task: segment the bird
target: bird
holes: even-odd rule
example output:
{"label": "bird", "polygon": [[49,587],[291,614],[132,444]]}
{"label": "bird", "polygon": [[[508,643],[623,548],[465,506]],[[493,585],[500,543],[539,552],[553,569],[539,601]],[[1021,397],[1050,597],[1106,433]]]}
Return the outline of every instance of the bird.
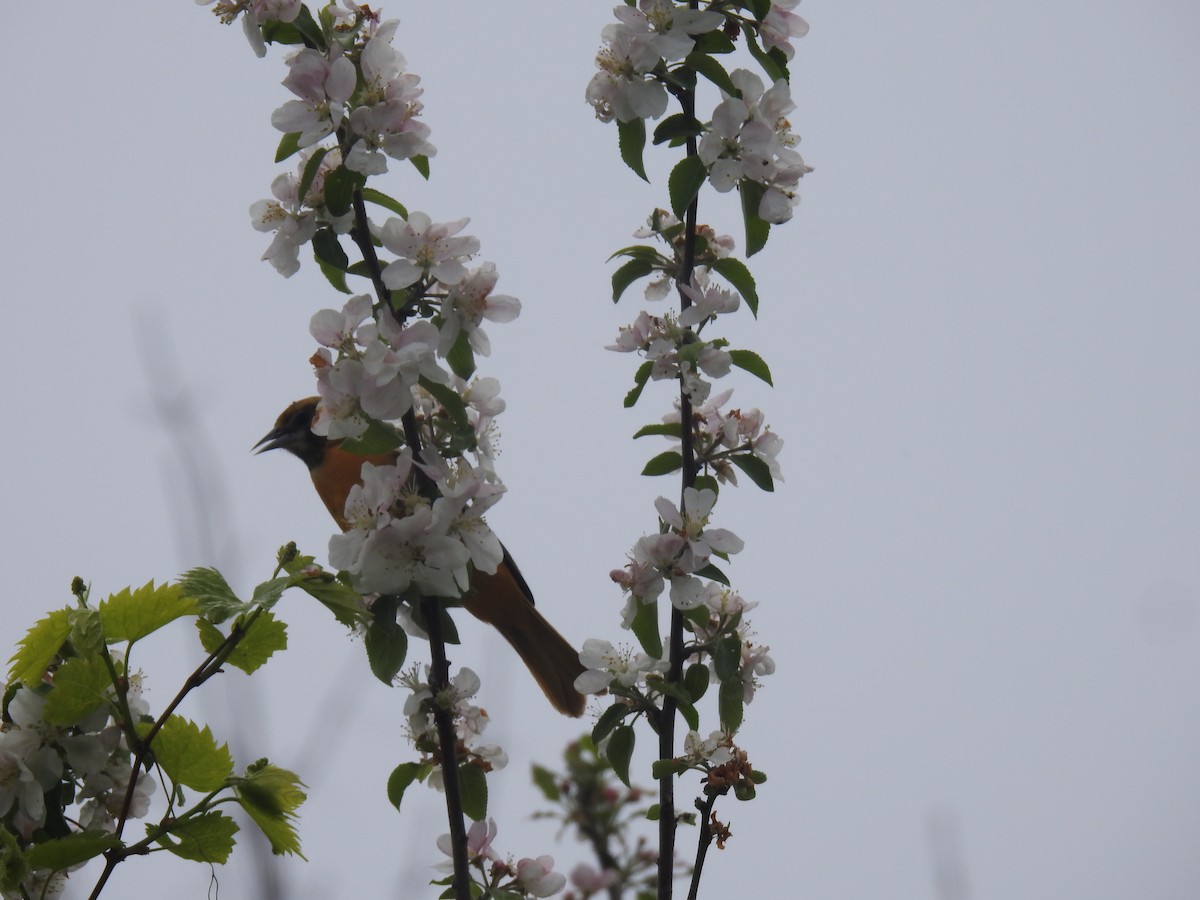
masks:
{"label": "bird", "polygon": [[[584,712],[586,698],[575,689],[575,679],[585,671],[576,649],[537,611],[530,588],[503,544],[503,558],[494,575],[474,569],[469,590],[461,597],[462,606],[475,617],[497,629],[518,654],[554,708],[565,715],[578,718]],[[348,528],[345,512],[346,498],[354,485],[361,483],[361,464],[392,465],[396,460],[396,453],[360,455],[343,448],[341,440],[325,438],[311,431],[320,398],[310,397],[291,403],[278,417],[273,427],[254,447],[256,453],[282,448],[304,462],[320,498],[343,532]]]}

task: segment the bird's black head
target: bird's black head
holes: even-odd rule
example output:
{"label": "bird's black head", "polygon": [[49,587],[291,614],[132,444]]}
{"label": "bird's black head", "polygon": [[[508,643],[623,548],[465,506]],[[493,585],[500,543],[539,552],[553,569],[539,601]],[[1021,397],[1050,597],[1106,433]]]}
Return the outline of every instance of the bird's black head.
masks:
{"label": "bird's black head", "polygon": [[320,398],[310,397],[293,403],[280,414],[273,429],[264,436],[254,447],[256,454],[274,449],[284,449],[300,458],[311,470],[320,465],[325,455],[327,444],[326,439],[312,432],[312,425]]}

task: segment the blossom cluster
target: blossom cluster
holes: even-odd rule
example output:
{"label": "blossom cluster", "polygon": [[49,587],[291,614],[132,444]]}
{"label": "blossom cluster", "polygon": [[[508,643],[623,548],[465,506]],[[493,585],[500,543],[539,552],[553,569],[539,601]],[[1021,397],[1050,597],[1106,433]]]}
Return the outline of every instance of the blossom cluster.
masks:
{"label": "blossom cluster", "polygon": [[[498,832],[495,821],[490,817],[485,820],[474,822],[467,832],[467,855],[469,865],[480,871],[482,880],[494,895],[542,898],[558,894],[566,884],[566,876],[554,870],[554,859],[548,855],[516,860],[502,858],[491,846]],[[443,834],[437,838],[437,847],[448,856],[452,856],[452,843],[450,834]],[[447,862],[438,867],[444,871],[452,872],[452,865]]]}
{"label": "blossom cluster", "polygon": [[[454,724],[459,764],[474,765],[486,771],[503,769],[509,761],[503,749],[496,745],[478,744],[477,740],[486,728],[489,721],[488,713],[471,701],[482,685],[478,677],[470,668],[463,668],[439,694],[435,695],[426,678],[421,680],[414,669],[403,676],[403,682],[411,690],[404,707],[411,742],[430,760],[437,762],[439,750],[438,737],[434,715],[435,709],[439,707],[448,711]],[[443,769],[435,765],[429,777],[430,785],[440,790],[444,790]]]}
{"label": "blossom cluster", "polygon": [[[48,813],[61,814],[60,809],[47,810],[47,797],[58,798],[66,784],[66,796],[73,796],[76,807],[71,816],[83,830],[114,832],[129,797],[126,817],[141,818],[147,816],[156,781],[145,771],[139,773],[130,792],[131,756],[124,733],[111,716],[111,707],[104,704],[72,724],[50,724],[44,715],[45,695],[24,685],[11,692],[0,731],[0,819],[27,843],[47,824]],[[49,872],[32,872],[23,884],[26,894],[4,892],[4,896],[57,896],[65,886],[65,873],[49,881]],[[131,714],[138,716],[146,714],[140,674],[131,675],[126,698]]]}

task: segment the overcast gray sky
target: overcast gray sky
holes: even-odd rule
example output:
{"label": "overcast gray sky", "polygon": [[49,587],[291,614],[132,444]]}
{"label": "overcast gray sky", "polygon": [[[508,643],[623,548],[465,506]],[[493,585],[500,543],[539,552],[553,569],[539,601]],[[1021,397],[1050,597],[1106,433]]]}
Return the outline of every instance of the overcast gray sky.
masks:
{"label": "overcast gray sky", "polygon": [[[703,897],[753,893],[827,900],[942,899],[931,859],[957,858],[972,898],[1192,900],[1200,893],[1200,306],[1200,179],[1200,8],[1189,2],[804,2],[812,33],[797,45],[792,122],[811,166],[796,216],[752,262],[763,295],[760,319],[731,322],[731,339],[768,359],[778,388],[734,378],[739,403],[762,406],[787,443],[778,493],[724,492],[720,520],[748,542],[731,570],[779,667],[748,711],[744,743],[771,779],[754,804],[723,803],[735,839],[711,860]],[[240,35],[188,1],[117,7],[67,0],[10,23],[0,66],[7,126],[0,262],[10,355],[9,436],[1,450],[7,598],[0,637],[7,647],[82,574],[98,594],[217,563],[242,590],[269,575],[275,549],[290,538],[323,557],[331,526],[296,460],[248,453],[286,402],[311,393],[309,315],[339,301],[310,263],[288,282],[258,259],[267,244],[246,215],[276,173],[269,113],[287,97],[279,54],[257,61]],[[426,117],[439,150],[429,185],[398,163],[381,187],[439,221],[465,216],[524,312],[512,326],[494,327],[486,371],[504,382],[502,474],[510,490],[491,522],[520,562],[548,616],[573,640],[617,634],[620,598],[606,574],[654,521],[652,498],[676,487],[636,476],[653,447],[629,436],[670,407],[666,390],[649,391],[635,412],[621,410],[632,361],[602,349],[641,306],[636,290],[614,309],[605,260],[665,197],[662,156],[647,187],[618,163],[614,129],[596,123],[582,97],[610,5],[441,2],[386,3],[403,23],[396,42],[426,86]],[[425,896],[442,817],[435,795],[413,794],[405,817],[388,808],[382,788],[392,766],[411,757],[401,738],[400,694],[377,683],[330,617],[298,596],[282,604],[293,647],[256,676],[253,697],[235,677],[182,710],[234,740],[242,763],[263,755],[299,770],[311,789],[301,825],[309,862],[284,861],[285,897]],[[555,855],[565,870],[581,854],[529,814],[528,763],[551,763],[579,726],[549,711],[505,646],[468,624],[454,662],[475,667],[510,767],[490,780],[502,852]],[[206,896],[207,873],[179,860],[127,862],[110,887],[115,896]],[[172,697],[193,641],[183,628],[142,658],[157,710]],[[236,862],[220,875],[222,900],[259,896]],[[742,239],[731,206],[705,200],[701,218]],[[253,738],[236,730],[230,708],[269,728]],[[169,429],[155,398],[178,413]]]}

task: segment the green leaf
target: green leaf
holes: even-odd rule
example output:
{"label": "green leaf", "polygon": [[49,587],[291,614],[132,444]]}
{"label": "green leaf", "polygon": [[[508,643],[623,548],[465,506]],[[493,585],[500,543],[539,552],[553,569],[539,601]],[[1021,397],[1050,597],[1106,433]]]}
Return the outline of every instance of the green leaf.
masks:
{"label": "green leaf", "polygon": [[670,682],[658,677],[652,681],[647,680],[662,693],[675,699],[677,709],[684,718],[690,730],[696,730],[699,726],[699,716],[693,705],[689,694],[682,685]]}
{"label": "green leaf", "polygon": [[387,784],[387,794],[389,801],[399,810],[405,791],[415,781],[424,780],[432,769],[428,764],[423,764],[410,762],[398,765],[390,775]]}
{"label": "green leaf", "polygon": [[700,52],[693,52],[685,58],[684,62],[727,94],[731,96],[738,96],[738,92],[725,68],[715,59],[711,56]]}
{"label": "green leaf", "polygon": [[66,836],[39,843],[29,848],[25,857],[33,870],[41,869],[57,871],[76,866],[101,855],[106,851],[121,846],[123,841],[115,835],[102,831],[93,830],[74,833]]}
{"label": "green leaf", "polygon": [[285,563],[284,567],[291,577],[290,584],[303,590],[327,607],[341,623],[349,627],[368,624],[371,619],[360,594],[351,587],[330,574],[322,571],[314,572],[308,568],[312,563],[312,557],[296,557]]}
{"label": "green leaf", "polygon": [[653,261],[666,260],[653,247],[644,245],[632,245],[620,249],[611,254],[606,261],[610,261],[619,257],[627,257],[643,259]]}
{"label": "green leaf", "polygon": [[488,790],[484,770],[478,766],[467,763],[459,766],[458,771],[458,776],[463,812],[474,821],[482,821],[486,819],[487,813]]}
{"label": "green leaf", "polygon": [[769,81],[774,82],[780,79],[789,80],[790,76],[787,65],[787,56],[777,48],[773,48],[769,51],[764,51],[761,47],[755,34],[755,26],[745,23],[742,30],[746,40],[746,45],[751,55],[763,69]]}
{"label": "green leaf", "polygon": [[364,201],[375,204],[395,213],[405,220],[408,218],[408,212],[405,206],[398,201],[384,193],[375,189],[367,187],[363,187],[361,193]]}
{"label": "green leaf", "polygon": [[90,607],[77,607],[72,609],[70,614],[71,626],[69,641],[75,653],[80,655],[93,654],[99,653],[106,645],[102,621],[98,611]]}
{"label": "green leaf", "polygon": [[62,609],[51,612],[36,623],[19,642],[18,649],[10,660],[9,681],[31,685],[39,684],[44,673],[69,637],[71,626],[69,609]]}
{"label": "green leaf", "polygon": [[[226,659],[227,663],[250,674],[265,664],[274,653],[287,648],[287,628],[285,623],[276,619],[270,612],[263,612],[256,617],[241,640],[234,648]],[[205,650],[212,654],[226,640],[226,636],[212,624],[203,619],[197,619],[201,642]]]}
{"label": "green leaf", "polygon": [[554,772],[539,765],[532,764],[532,779],[534,783],[541,791],[547,800],[551,802],[558,802],[562,795],[558,782],[558,778]]}
{"label": "green leaf", "polygon": [[770,233],[770,224],[758,216],[758,211],[765,189],[763,185],[749,180],[742,180],[739,184],[739,189],[746,235],[747,257],[753,256],[765,246]]}
{"label": "green leaf", "polygon": [[651,775],[656,780],[660,780],[665,777],[681,775],[688,770],[689,764],[686,759],[682,758],[676,759],[663,759],[655,760],[652,764]]}
{"label": "green leaf", "polygon": [[716,272],[734,287],[745,300],[753,315],[757,318],[759,300],[756,289],[756,282],[747,266],[738,259],[731,257],[725,257],[710,262],[710,268]]}
{"label": "green leaf", "polygon": [[627,787],[631,787],[629,776],[630,764],[635,744],[635,734],[632,727],[624,724],[615,727],[607,744],[605,754],[612,766],[615,774]]}
{"label": "green leaf", "polygon": [[282,162],[299,151],[299,143],[300,133],[285,133],[281,139],[276,151],[275,160],[276,163]]}
{"label": "green leaf", "polygon": [[251,596],[250,603],[254,606],[261,606],[268,609],[276,604],[284,592],[291,584],[291,578],[280,576],[256,585]]}
{"label": "green leaf", "polygon": [[728,733],[736,732],[740,726],[743,718],[744,688],[740,678],[735,678],[720,683],[718,706],[722,730]]}
{"label": "green leaf", "polygon": [[325,180],[325,204],[330,214],[334,216],[343,216],[351,210],[354,190],[363,184],[364,176],[354,172],[342,165],[327,174]]}
{"label": "green leaf", "polygon": [[197,602],[193,597],[187,596],[179,583],[156,586],[151,581],[135,591],[128,588],[101,601],[99,609],[106,639],[110,642],[127,641],[131,643],[150,634],[182,616],[195,615],[199,610]]}
{"label": "green leaf", "polygon": [[450,350],[446,356],[446,360],[453,373],[468,381],[475,371],[476,365],[473,353],[466,330],[460,330]]}
{"label": "green leaf", "polygon": [[647,425],[637,431],[633,437],[636,439],[644,436],[657,435],[678,438],[682,438],[682,427],[681,423],[675,422],[670,423],[664,423]]}
{"label": "green leaf", "polygon": [[653,362],[650,360],[645,360],[635,372],[635,387],[629,391],[624,399],[623,404],[625,408],[630,408],[634,406],[639,398],[651,374],[653,367]]}
{"label": "green leaf", "polygon": [[[225,864],[236,844],[232,837],[241,829],[233,819],[218,811],[211,811],[188,818],[172,822],[167,831],[156,836],[156,841],[171,852],[182,858],[212,864]],[[153,826],[147,826],[148,833],[155,830]]]}
{"label": "green leaf", "polygon": [[713,660],[714,670],[718,679],[722,682],[739,677],[738,673],[741,665],[742,643],[739,637],[731,636],[718,641],[713,651]]}
{"label": "green leaf", "polygon": [[668,189],[672,210],[679,219],[684,220],[687,209],[695,199],[707,175],[707,169],[699,156],[693,155],[686,157],[675,166],[668,179]]}
{"label": "green leaf", "polygon": [[346,294],[351,294],[352,292],[347,283],[344,271],[332,265],[317,257],[314,252],[314,258],[322,273],[333,287],[340,292]]}
{"label": "green leaf", "polygon": [[419,380],[419,385],[439,403],[450,417],[453,424],[456,428],[463,429],[470,427],[470,423],[467,411],[467,407],[459,393],[446,385],[436,383],[422,376]]}
{"label": "green leaf", "polygon": [[424,179],[428,180],[430,176],[430,163],[428,157],[423,155],[417,155],[409,158],[410,162],[413,166]]}
{"label": "green leaf", "polygon": [[612,705],[601,714],[592,730],[591,739],[594,745],[598,745],[626,716],[633,713],[632,708],[624,703],[618,702]]}
{"label": "green leaf", "polygon": [[372,418],[367,417],[368,425],[367,430],[361,435],[352,439],[348,438],[343,440],[341,445],[342,449],[354,454],[362,456],[367,456],[385,453],[396,449],[403,444],[403,438],[397,428]]}
{"label": "green leaf", "polygon": [[619,150],[621,158],[631,170],[643,180],[649,182],[644,166],[643,156],[646,139],[646,133],[645,120],[638,118],[627,122],[617,121]]}
{"label": "green leaf", "polygon": [[394,595],[378,598],[373,607],[374,616],[366,632],[364,641],[371,670],[379,680],[390,686],[404,664],[407,652],[407,636],[402,628],[396,621],[395,614],[399,600]]}
{"label": "green leaf", "polygon": [[654,266],[651,260],[643,258],[633,258],[621,265],[612,275],[612,295],[614,303],[618,302],[626,289],[637,280],[651,274],[654,270]]}
{"label": "green leaf", "polygon": [[730,581],[723,571],[710,562],[700,569],[695,572],[696,575],[721,583],[728,587],[730,586]]}
{"label": "green leaf", "polygon": [[732,40],[720,30],[715,30],[696,36],[695,52],[710,54],[726,54],[734,52],[736,46]]}
{"label": "green leaf", "polygon": [[771,493],[774,489],[773,479],[768,464],[761,459],[748,453],[730,456],[729,461],[740,469],[761,489]]}
{"label": "green leaf", "polygon": [[712,491],[715,496],[719,497],[720,491],[720,486],[719,482],[714,476],[706,474],[696,476],[693,486],[698,490],[702,490],[707,489]]}
{"label": "green leaf", "polygon": [[331,228],[320,228],[315,233],[312,239],[312,244],[314,255],[318,262],[322,262],[339,270],[346,270],[350,264],[348,256],[341,245],[338,237]]}
{"label": "green leaf", "polygon": [[700,135],[703,131],[703,125],[693,116],[689,116],[682,113],[678,113],[664,119],[655,129],[652,142],[655,146],[672,140],[672,146],[676,146],[688,138]]}
{"label": "green leaf", "polygon": [[679,452],[671,450],[657,455],[648,461],[641,474],[645,476],[657,476],[671,473],[682,468],[683,464],[683,457]]}
{"label": "green leaf", "polygon": [[222,575],[214,568],[201,567],[190,570],[181,577],[178,583],[184,597],[194,600],[198,608],[199,613],[212,622],[220,623],[229,617],[249,610],[252,606],[241,601],[232,590]]}
{"label": "green leaf", "polygon": [[[171,715],[154,737],[151,747],[155,760],[174,783],[202,792],[216,791],[222,787],[233,770],[233,762],[227,744],[218,746],[208,726],[202,728],[178,715]],[[136,727],[143,739],[152,727],[150,723],[139,723]]]}
{"label": "green leaf", "polygon": [[692,663],[685,672],[683,684],[693,703],[699,701],[707,691],[711,679],[709,667],[702,663]]}
{"label": "green leaf", "polygon": [[319,147],[313,152],[304,168],[301,179],[297,187],[297,196],[303,203],[319,170],[322,161],[330,149],[326,147]]}
{"label": "green leaf", "polygon": [[643,603],[639,601],[630,627],[645,652],[656,659],[661,659],[663,654],[662,642],[659,627],[657,602]]}
{"label": "green leaf", "polygon": [[235,783],[235,792],[238,801],[267,837],[275,854],[293,854],[305,858],[300,852],[300,842],[294,826],[295,811],[306,799],[302,784],[294,773],[261,761],[249,767],[246,776]]}
{"label": "green leaf", "polygon": [[773,386],[772,377],[767,363],[756,353],[749,350],[736,349],[727,351],[733,364]]}
{"label": "green leaf", "polygon": [[66,660],[57,670],[54,677],[54,688],[46,696],[42,717],[49,724],[61,726],[73,726],[106,702],[106,692],[112,688],[112,679],[103,658],[99,654],[83,657],[76,657]]}
{"label": "green leaf", "polygon": [[304,37],[307,45],[314,49],[324,52],[326,48],[325,38],[321,27],[313,18],[310,11],[306,5],[301,5],[299,13],[291,23],[294,28]]}
{"label": "green leaf", "polygon": [[772,0],[750,0],[749,7],[753,14],[757,22],[761,23],[768,14],[772,5]]}

